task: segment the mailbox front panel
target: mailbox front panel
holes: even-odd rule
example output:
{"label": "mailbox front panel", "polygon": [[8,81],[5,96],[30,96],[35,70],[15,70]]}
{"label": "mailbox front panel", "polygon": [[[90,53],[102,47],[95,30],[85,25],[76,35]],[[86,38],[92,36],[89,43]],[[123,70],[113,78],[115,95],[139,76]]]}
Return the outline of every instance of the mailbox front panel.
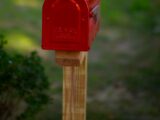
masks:
{"label": "mailbox front panel", "polygon": [[[42,24],[42,48],[48,50],[56,50],[77,51],[88,51],[93,40],[98,30],[98,22],[97,17],[95,14],[96,12],[94,11],[97,3],[98,4],[100,0],[45,0],[43,7]],[[98,2],[94,2],[97,1],[99,1]]]}

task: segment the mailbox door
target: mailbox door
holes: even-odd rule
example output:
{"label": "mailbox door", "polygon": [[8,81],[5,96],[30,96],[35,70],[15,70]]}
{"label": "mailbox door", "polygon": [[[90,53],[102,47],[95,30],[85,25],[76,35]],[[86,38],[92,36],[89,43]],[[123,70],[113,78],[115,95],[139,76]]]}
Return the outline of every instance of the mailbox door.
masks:
{"label": "mailbox door", "polygon": [[45,0],[43,7],[42,29],[42,48],[49,50],[64,50],[85,51],[89,50],[89,11],[88,6],[85,0]]}
{"label": "mailbox door", "polygon": [[43,31],[42,39],[43,43],[42,47],[45,49],[64,50],[66,50],[75,49],[73,48],[77,46],[75,45],[80,45],[81,35],[80,37],[81,31],[81,27],[80,20],[81,16],[80,11],[80,7],[72,0],[56,0],[50,1],[52,0],[46,0],[44,4],[43,11],[43,23],[42,27]]}

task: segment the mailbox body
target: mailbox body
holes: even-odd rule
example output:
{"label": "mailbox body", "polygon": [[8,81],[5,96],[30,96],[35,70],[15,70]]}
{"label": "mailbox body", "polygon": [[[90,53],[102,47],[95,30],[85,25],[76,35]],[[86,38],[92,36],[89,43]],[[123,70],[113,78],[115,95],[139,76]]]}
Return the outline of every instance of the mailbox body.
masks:
{"label": "mailbox body", "polygon": [[88,51],[99,29],[99,8],[100,0],[45,0],[43,7],[42,24],[42,48],[48,50],[56,50],[75,51]]}

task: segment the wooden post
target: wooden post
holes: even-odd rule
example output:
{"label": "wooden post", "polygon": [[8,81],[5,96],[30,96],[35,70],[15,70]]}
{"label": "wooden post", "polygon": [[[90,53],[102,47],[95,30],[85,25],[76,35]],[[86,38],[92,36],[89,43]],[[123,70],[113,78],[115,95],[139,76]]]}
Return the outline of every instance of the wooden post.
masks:
{"label": "wooden post", "polygon": [[63,120],[86,120],[86,108],[87,90],[87,53],[85,52],[70,52],[60,51],[56,51],[56,62],[62,66],[63,66]]}

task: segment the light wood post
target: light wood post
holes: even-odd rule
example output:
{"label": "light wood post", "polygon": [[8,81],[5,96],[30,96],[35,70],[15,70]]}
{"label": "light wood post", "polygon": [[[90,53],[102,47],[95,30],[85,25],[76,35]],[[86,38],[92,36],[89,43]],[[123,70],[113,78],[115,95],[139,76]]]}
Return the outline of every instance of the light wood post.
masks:
{"label": "light wood post", "polygon": [[63,66],[63,120],[86,120],[86,108],[87,90],[87,53],[85,52],[72,52],[60,51],[56,51],[56,62],[62,66]]}

